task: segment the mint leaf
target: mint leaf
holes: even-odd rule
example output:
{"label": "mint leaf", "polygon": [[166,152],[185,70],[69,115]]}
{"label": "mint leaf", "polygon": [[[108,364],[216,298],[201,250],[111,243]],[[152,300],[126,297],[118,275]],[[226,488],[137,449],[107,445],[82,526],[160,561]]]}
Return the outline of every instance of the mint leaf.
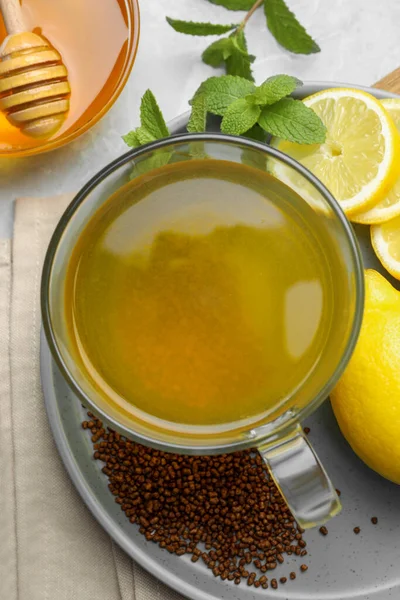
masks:
{"label": "mint leaf", "polygon": [[261,108],[256,105],[249,103],[245,97],[237,100],[228,107],[223,118],[221,125],[221,132],[231,134],[240,135],[248,130],[256,124],[261,112]]}
{"label": "mint leaf", "polygon": [[254,82],[254,79],[251,68],[251,63],[255,60],[254,56],[248,53],[246,37],[243,30],[236,34],[232,34],[230,38],[233,41],[231,54],[226,60],[226,68],[227,74],[239,76]]}
{"label": "mint leaf", "polygon": [[154,139],[158,139],[169,136],[169,131],[166,125],[164,118],[153,94],[150,90],[147,90],[143,96],[141,102],[140,112],[141,122],[141,129],[145,129]]}
{"label": "mint leaf", "polygon": [[192,110],[191,115],[189,121],[187,125],[187,131],[193,133],[198,132],[202,132],[206,131],[207,108],[206,101],[206,97],[200,94],[192,104]]}
{"label": "mint leaf", "polygon": [[229,75],[217,77],[212,77],[203,82],[198,89],[190,102],[192,106],[199,96],[205,96],[207,109],[210,112],[217,115],[223,116],[227,108],[236,100],[254,92],[256,88],[254,84],[246,79]]}
{"label": "mint leaf", "polygon": [[122,137],[123,141],[130,147],[134,148],[138,147],[142,144],[141,143],[139,139],[135,130],[132,131],[131,131],[127,134],[123,136]]}
{"label": "mint leaf", "polygon": [[268,78],[264,83],[260,85],[250,97],[255,103],[263,106],[273,104],[279,100],[291,94],[298,86],[303,84],[299,80],[292,76],[281,74],[283,75],[278,75]]}
{"label": "mint leaf", "polygon": [[264,10],[267,21],[268,28],[279,44],[291,52],[301,54],[309,54],[319,52],[320,48],[302,26],[283,0],[264,0]]}
{"label": "mint leaf", "polygon": [[143,145],[161,138],[168,137],[170,134],[161,111],[153,94],[150,90],[147,90],[141,100],[140,112],[141,126],[123,136],[123,139],[128,146],[133,147],[137,147]]}
{"label": "mint leaf", "polygon": [[177,32],[197,36],[219,35],[231,31],[237,27],[237,24],[214,24],[210,23],[176,20],[169,17],[165,17],[170,26]]}
{"label": "mint leaf", "polygon": [[247,11],[251,9],[255,2],[255,0],[207,0],[213,4],[222,6],[230,10],[245,10]]}
{"label": "mint leaf", "polygon": [[[140,145],[143,145],[154,141],[159,138],[154,136],[153,134],[148,131],[145,127],[140,127],[135,130],[135,133],[140,143]],[[164,136],[159,136],[162,137]]]}
{"label": "mint leaf", "polygon": [[240,76],[254,82],[253,75],[251,69],[251,64],[256,58],[248,53],[246,39],[243,31],[240,32],[231,34],[228,38],[224,38],[213,43],[203,52],[202,57],[203,62],[213,67],[219,67],[225,64],[227,74]]}
{"label": "mint leaf", "polygon": [[233,44],[232,39],[228,37],[216,41],[206,48],[202,55],[202,59],[204,63],[215,68],[220,66],[231,56],[233,49]]}
{"label": "mint leaf", "polygon": [[298,100],[291,98],[283,98],[274,104],[264,108],[258,121],[259,125],[266,131],[274,136],[297,143],[303,144],[324,143],[326,135],[326,129],[318,115],[310,108],[306,107],[304,103]]}

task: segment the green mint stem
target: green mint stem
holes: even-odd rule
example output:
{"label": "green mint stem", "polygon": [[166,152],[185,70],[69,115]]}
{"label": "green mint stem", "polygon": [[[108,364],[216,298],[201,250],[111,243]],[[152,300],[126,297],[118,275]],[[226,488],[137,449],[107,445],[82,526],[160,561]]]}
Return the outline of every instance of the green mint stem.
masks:
{"label": "green mint stem", "polygon": [[238,27],[237,32],[238,33],[244,29],[247,23],[257,9],[263,4],[264,0],[256,0],[255,4],[254,4]]}

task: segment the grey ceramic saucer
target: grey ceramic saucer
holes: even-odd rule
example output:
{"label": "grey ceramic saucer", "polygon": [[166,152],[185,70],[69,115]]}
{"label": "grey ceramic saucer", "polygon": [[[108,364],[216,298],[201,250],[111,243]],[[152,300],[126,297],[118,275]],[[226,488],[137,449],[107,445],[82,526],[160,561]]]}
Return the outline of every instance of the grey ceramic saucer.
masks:
{"label": "grey ceramic saucer", "polygon": [[[260,600],[266,598],[293,600],[377,600],[400,599],[400,487],[383,479],[366,467],[354,454],[340,433],[328,401],[306,423],[311,429],[310,438],[336,487],[342,491],[343,512],[328,524],[329,533],[325,538],[316,529],[305,533],[309,554],[305,559],[310,569],[304,574],[299,574],[300,559],[289,557],[274,573],[275,577],[287,576],[292,569],[299,573],[296,581],[290,581],[276,590],[251,589],[244,583],[238,586],[215,579],[200,561],[194,565],[188,558],[171,555],[140,535],[136,526],[129,523],[107,488],[107,479],[100,470],[100,464],[92,459],[92,446],[89,435],[80,426],[86,415],[85,409],[69,389],[52,360],[45,338],[41,338],[41,371],[45,402],[50,424],[59,452],[76,487],[86,504],[102,526],[131,557],[165,583],[189,598],[195,600]],[[381,270],[369,243],[368,229],[359,227],[357,231],[366,266]],[[169,124],[171,132],[176,133],[185,127],[188,115],[182,115]],[[303,87],[302,93],[306,95],[333,84],[311,84]],[[381,98],[395,96],[379,91],[366,89]],[[359,536],[352,533],[355,526],[362,528]],[[377,526],[370,523],[373,516],[379,517]]]}

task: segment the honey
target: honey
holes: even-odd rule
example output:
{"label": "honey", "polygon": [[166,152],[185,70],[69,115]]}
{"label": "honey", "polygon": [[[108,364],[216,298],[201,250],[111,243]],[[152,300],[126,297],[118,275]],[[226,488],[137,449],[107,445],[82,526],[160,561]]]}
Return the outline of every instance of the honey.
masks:
{"label": "honey", "polygon": [[[61,53],[63,61],[67,68],[72,91],[69,114],[62,128],[55,134],[54,139],[65,136],[94,118],[110,99],[118,86],[127,55],[129,33],[127,8],[124,0],[101,0],[101,7],[98,0],[59,0],[52,2],[45,0],[22,0],[22,9],[27,28],[45,37]],[[44,143],[40,140],[33,140],[21,134],[18,129],[9,124],[0,112],[0,153],[28,149]],[[0,44],[6,36],[4,24],[0,15]]]}

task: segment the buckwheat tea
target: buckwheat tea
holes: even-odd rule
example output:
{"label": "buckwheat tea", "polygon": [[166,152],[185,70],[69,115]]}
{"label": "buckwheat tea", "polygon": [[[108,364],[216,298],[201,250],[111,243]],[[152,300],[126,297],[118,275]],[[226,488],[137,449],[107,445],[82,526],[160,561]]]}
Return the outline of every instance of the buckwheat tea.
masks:
{"label": "buckwheat tea", "polygon": [[[248,426],[280,408],[304,382],[310,382],[331,330],[335,302],[331,280],[333,276],[343,277],[327,236],[320,232],[322,218],[291,190],[265,172],[240,164],[214,160],[191,160],[162,168],[133,180],[117,192],[95,213],[78,239],[69,264],[66,286],[66,322],[77,363],[101,394],[116,407],[155,426],[187,431],[200,427],[219,428]],[[306,402],[310,395],[303,391]]]}

